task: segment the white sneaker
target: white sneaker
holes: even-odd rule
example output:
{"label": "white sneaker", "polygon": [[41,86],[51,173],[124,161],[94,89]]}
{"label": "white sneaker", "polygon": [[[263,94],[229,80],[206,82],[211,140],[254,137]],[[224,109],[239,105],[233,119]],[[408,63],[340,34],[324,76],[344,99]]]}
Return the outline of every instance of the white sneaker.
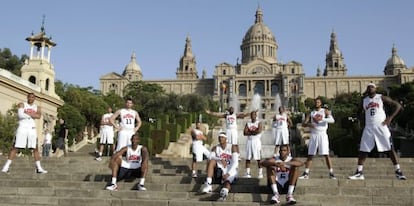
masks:
{"label": "white sneaker", "polygon": [[210,184],[206,183],[204,183],[200,189],[201,193],[205,194],[206,193],[211,193],[212,191],[212,186]]}
{"label": "white sneaker", "polygon": [[250,173],[246,173],[243,177],[247,178],[251,178],[251,174]]}
{"label": "white sneaker", "polygon": [[102,161],[102,158],[100,157],[96,157],[95,160],[100,161]]}
{"label": "white sneaker", "polygon": [[406,176],[405,177],[400,169],[399,169],[395,171],[396,177],[397,179],[402,180],[406,180],[407,179]]}
{"label": "white sneaker", "polygon": [[262,173],[261,172],[258,176],[259,179],[262,179],[264,177]]}
{"label": "white sneaker", "polygon": [[9,168],[3,168],[1,171],[1,172],[6,173],[8,174],[9,172]]}
{"label": "white sneaker", "polygon": [[107,185],[106,190],[114,191],[117,191],[118,189],[117,184],[112,184],[108,186]]}
{"label": "white sneaker", "polygon": [[195,178],[199,177],[198,176],[197,173],[192,173],[192,177]]}
{"label": "white sneaker", "polygon": [[41,174],[45,174],[49,172],[47,171],[42,168],[38,168],[37,170],[36,168],[36,173]]}
{"label": "white sneaker", "polygon": [[222,188],[220,192],[220,196],[218,200],[219,201],[225,201],[228,195],[228,190],[226,188]]}
{"label": "white sneaker", "polygon": [[348,177],[348,179],[355,180],[364,180],[364,176],[362,172],[363,171],[356,171],[354,175]]}
{"label": "white sneaker", "polygon": [[293,198],[293,195],[287,195],[286,199],[287,203],[291,205],[296,204],[297,201]]}
{"label": "white sneaker", "polygon": [[301,176],[297,177],[300,179],[309,179],[309,173],[304,172]]}
{"label": "white sneaker", "polygon": [[146,191],[147,189],[143,186],[145,185],[138,184],[137,186],[137,190],[140,191]]}
{"label": "white sneaker", "polygon": [[274,194],[271,199],[270,202],[272,204],[279,204],[280,202],[279,198],[280,198],[279,194]]}

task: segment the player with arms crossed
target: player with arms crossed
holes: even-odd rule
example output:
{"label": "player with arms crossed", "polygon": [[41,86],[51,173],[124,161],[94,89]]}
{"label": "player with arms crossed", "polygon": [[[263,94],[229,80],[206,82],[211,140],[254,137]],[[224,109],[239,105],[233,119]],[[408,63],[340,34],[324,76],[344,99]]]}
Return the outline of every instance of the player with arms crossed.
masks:
{"label": "player with arms crossed", "polygon": [[282,106],[281,105],[278,109],[279,113],[274,116],[272,123],[272,131],[274,135],[275,140],[275,144],[274,153],[276,156],[279,152],[279,147],[282,145],[289,145],[289,129],[287,129],[293,125],[293,124],[289,116],[286,112],[284,107]]}
{"label": "player with arms crossed", "polygon": [[246,159],[245,163],[246,171],[244,177],[249,178],[251,178],[250,167],[250,163],[251,159],[256,160],[258,165],[258,178],[263,178],[263,172],[260,164],[261,156],[262,142],[261,144],[262,131],[263,127],[261,122],[258,120],[257,115],[257,111],[252,111],[251,114],[251,119],[250,121],[246,123],[244,130],[244,135],[247,136],[246,149]]}
{"label": "player with arms crossed", "polygon": [[35,119],[40,119],[41,115],[41,108],[34,103],[36,97],[34,93],[29,93],[27,96],[27,102],[22,102],[18,104],[17,115],[19,124],[16,133],[14,144],[12,148],[9,153],[8,159],[2,169],[2,172],[8,173],[13,160],[16,156],[17,150],[22,149],[29,148],[32,152],[34,157],[36,168],[36,173],[47,173],[47,171],[43,169],[40,163],[41,156],[38,150],[37,139],[37,133],[36,128]]}
{"label": "player with arms crossed", "polygon": [[198,162],[202,162],[204,158],[205,159],[209,159],[210,157],[210,151],[203,145],[203,141],[207,141],[207,137],[205,136],[201,130],[201,124],[198,120],[196,123],[196,128],[192,129],[191,133],[192,139],[192,151],[193,155],[192,168],[192,177],[196,178],[198,175],[197,176],[196,163]]}
{"label": "player with arms crossed", "polygon": [[106,144],[110,145],[112,151],[115,152],[114,143],[114,131],[113,126],[110,121],[111,116],[113,115],[111,107],[108,107],[107,111],[108,112],[103,115],[102,114],[101,122],[100,141],[100,145],[97,157],[95,159],[98,161],[102,161],[102,156],[104,148],[105,143]]}
{"label": "player with arms crossed", "polygon": [[303,174],[298,178],[303,179],[309,179],[309,169],[312,163],[313,156],[316,155],[316,152],[319,151],[319,155],[323,155],[325,158],[326,164],[329,170],[329,178],[332,179],[336,179],[336,178],[333,172],[332,164],[331,160],[329,156],[329,139],[327,133],[328,123],[334,123],[335,121],[329,110],[325,108],[322,108],[322,100],[319,98],[315,98],[315,109],[305,118],[304,126],[310,126],[311,134],[308,149],[308,155],[307,160],[305,164],[305,170]]}

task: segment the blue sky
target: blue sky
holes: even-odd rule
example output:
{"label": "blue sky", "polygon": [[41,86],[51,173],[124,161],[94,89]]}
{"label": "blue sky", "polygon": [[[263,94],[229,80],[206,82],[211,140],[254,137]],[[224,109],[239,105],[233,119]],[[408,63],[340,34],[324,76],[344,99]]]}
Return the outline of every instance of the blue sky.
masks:
{"label": "blue sky", "polygon": [[142,69],[144,80],[165,79],[174,79],[179,60],[183,53],[186,35],[190,35],[199,73],[205,68],[209,79],[213,74],[215,65],[224,62],[234,64],[241,55],[240,46],[245,33],[254,22],[256,10],[259,4],[263,11],[264,22],[273,32],[279,45],[277,61],[285,63],[294,60],[302,63],[307,76],[315,76],[318,64],[322,69],[325,65],[325,55],[329,48],[330,35],[331,31],[336,31],[339,47],[343,53],[345,63],[348,69],[348,75],[382,75],[385,64],[390,55],[393,43],[408,67],[414,67],[414,42],[413,38],[414,0],[348,0],[344,1],[320,0],[252,0],[121,0],[117,1],[101,0],[75,0],[67,1],[43,0],[33,1],[15,0],[3,2],[0,17],[3,21],[0,34],[0,48],[10,48],[15,55],[29,54],[29,44],[25,40],[31,33],[40,31],[42,16],[46,15],[45,26],[47,35],[51,35],[58,47],[53,48],[51,58],[55,68],[57,80],[84,87],[91,86],[99,90],[99,79],[102,75],[112,72],[122,73],[125,66],[129,63],[132,52],[136,52],[138,63]]}

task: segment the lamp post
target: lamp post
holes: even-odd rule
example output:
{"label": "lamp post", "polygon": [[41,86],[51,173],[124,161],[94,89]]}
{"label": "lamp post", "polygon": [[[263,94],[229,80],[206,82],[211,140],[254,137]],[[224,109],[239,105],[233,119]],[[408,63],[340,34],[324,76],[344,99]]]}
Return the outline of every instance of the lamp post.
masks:
{"label": "lamp post", "polygon": [[224,110],[224,96],[226,89],[226,84],[223,83],[223,81],[220,85],[220,112]]}
{"label": "lamp post", "polygon": [[292,105],[293,109],[292,109],[293,111],[291,112],[296,112],[297,110],[298,105],[297,102],[298,87],[298,83],[297,85],[296,81],[292,80],[291,90],[292,94]]}

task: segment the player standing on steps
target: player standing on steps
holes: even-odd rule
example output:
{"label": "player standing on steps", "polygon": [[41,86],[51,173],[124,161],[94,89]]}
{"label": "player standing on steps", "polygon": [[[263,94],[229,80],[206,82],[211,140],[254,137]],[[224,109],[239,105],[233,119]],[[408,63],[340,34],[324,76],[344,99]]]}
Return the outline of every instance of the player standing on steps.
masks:
{"label": "player standing on steps", "polygon": [[334,123],[335,121],[329,110],[325,108],[322,108],[322,100],[319,98],[315,98],[315,109],[307,116],[305,120],[304,125],[310,127],[311,133],[310,139],[308,147],[308,156],[307,160],[305,164],[305,172],[298,179],[309,179],[309,169],[312,163],[313,156],[316,155],[316,152],[319,151],[319,155],[323,155],[325,158],[326,164],[329,170],[329,179],[336,179],[333,172],[332,164],[331,160],[329,156],[329,141],[327,133],[328,123]]}
{"label": "player standing on steps", "polygon": [[98,161],[102,161],[102,157],[104,148],[104,145],[110,145],[112,152],[115,152],[114,143],[114,131],[112,123],[110,121],[111,116],[113,115],[111,107],[108,107],[107,111],[108,112],[103,115],[102,114],[101,122],[100,141],[100,145],[97,157],[95,159]]}
{"label": "player standing on steps", "polygon": [[263,178],[263,170],[260,164],[261,156],[262,142],[261,144],[262,131],[263,127],[261,122],[258,120],[257,115],[257,111],[252,111],[251,114],[251,119],[250,121],[246,123],[244,130],[244,135],[247,136],[246,149],[246,160],[245,164],[246,170],[244,177],[249,178],[251,178],[250,163],[252,159],[257,161],[258,167],[258,178]]}
{"label": "player standing on steps", "polygon": [[[367,85],[366,96],[363,100],[363,110],[365,114],[365,128],[364,128],[360,144],[360,149],[357,169],[354,175],[348,177],[349,179],[358,180],[364,180],[363,169],[364,162],[369,154],[376,145],[378,152],[387,152],[394,166],[396,178],[400,180],[406,180],[406,178],[403,174],[398,163],[397,156],[392,145],[392,138],[388,126],[401,109],[401,105],[397,102],[386,96],[376,93],[376,85],[372,83]],[[390,116],[387,116],[383,107],[384,103],[392,106],[394,110]]]}
{"label": "player standing on steps", "polygon": [[41,108],[34,103],[36,97],[34,93],[29,93],[27,96],[27,102],[22,102],[18,104],[17,117],[18,115],[18,127],[16,131],[15,143],[9,153],[8,159],[2,169],[2,172],[8,173],[13,160],[16,156],[17,150],[22,149],[29,148],[32,152],[34,157],[36,168],[36,173],[47,173],[47,171],[43,169],[40,163],[41,156],[38,150],[37,141],[38,138],[36,128],[35,119],[39,119],[41,116]]}
{"label": "player standing on steps", "polygon": [[198,120],[196,123],[196,128],[192,129],[191,133],[192,139],[192,151],[193,155],[192,168],[192,177],[195,178],[198,176],[197,173],[196,164],[197,162],[201,162],[205,159],[209,159],[210,157],[210,151],[203,145],[203,141],[204,141],[208,140],[201,130],[201,124]]}
{"label": "player standing on steps", "polygon": [[236,114],[233,107],[229,107],[227,111],[223,114],[224,113],[214,113],[207,110],[206,111],[207,114],[220,118],[225,118],[226,122],[226,135],[228,140],[230,144],[232,144],[236,151],[239,153],[238,140],[238,136],[237,119],[246,117],[249,113],[238,113]]}
{"label": "player standing on steps", "polygon": [[282,106],[278,107],[279,113],[274,116],[272,123],[272,131],[274,136],[275,142],[274,154],[277,155],[279,154],[279,147],[282,145],[289,145],[289,129],[293,124],[289,116],[285,110],[286,109]]}
{"label": "player standing on steps", "polygon": [[[120,109],[115,112],[110,118],[110,122],[118,131],[116,151],[118,151],[122,148],[126,146],[131,144],[130,137],[138,131],[141,126],[142,123],[138,112],[132,108],[133,106],[133,101],[131,98],[127,98],[125,102],[125,108]],[[120,122],[119,126],[115,124],[115,120],[119,115],[120,117]]]}

